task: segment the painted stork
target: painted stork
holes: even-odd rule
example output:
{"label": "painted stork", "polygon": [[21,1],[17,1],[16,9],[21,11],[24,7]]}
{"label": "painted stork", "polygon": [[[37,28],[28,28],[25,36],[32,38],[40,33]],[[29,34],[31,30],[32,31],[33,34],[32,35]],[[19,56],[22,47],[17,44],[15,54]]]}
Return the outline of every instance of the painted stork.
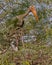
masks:
{"label": "painted stork", "polygon": [[[21,15],[18,15],[19,16],[13,17],[11,21],[13,21],[13,22],[17,22],[15,25],[16,26],[18,27],[18,30],[19,32],[18,33],[20,33],[20,37],[22,37],[23,36],[23,31],[22,31],[22,28],[24,24],[24,19],[31,11],[35,17],[36,21],[38,21],[38,15],[37,14],[36,8],[34,6],[30,6],[26,12],[27,12]],[[11,44],[11,46],[14,51],[17,51],[18,50],[18,41],[20,41],[18,40],[18,36],[15,31],[12,31],[12,35],[14,33],[15,34],[16,44],[15,46]],[[22,44],[24,48],[24,44],[22,39]],[[17,21],[18,21],[18,22]],[[20,31],[19,30],[20,30]],[[3,53],[3,52],[2,52]]]}
{"label": "painted stork", "polygon": [[[27,13],[25,13],[21,15],[16,16],[14,19],[18,19],[19,23],[16,24],[17,26],[21,31],[19,31],[19,34],[21,32],[20,39],[23,35],[23,33],[22,28],[24,24],[24,19],[31,11],[35,17],[36,21],[38,21],[38,17],[36,9],[33,5],[31,6],[30,6],[26,12]],[[22,39],[22,44],[24,48],[24,43]],[[17,40],[18,38],[17,36],[16,40],[19,41]],[[18,47],[18,42],[16,42],[17,44]]]}

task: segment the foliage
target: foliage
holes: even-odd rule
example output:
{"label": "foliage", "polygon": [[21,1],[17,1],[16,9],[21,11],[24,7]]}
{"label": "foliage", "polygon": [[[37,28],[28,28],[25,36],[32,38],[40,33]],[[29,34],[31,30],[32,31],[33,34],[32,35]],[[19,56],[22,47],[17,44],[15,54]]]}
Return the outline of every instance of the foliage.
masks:
{"label": "foliage", "polygon": [[[7,52],[2,55],[0,55],[0,65],[15,65],[15,63],[17,63],[12,60],[16,58],[17,56],[17,58],[19,57],[24,59],[20,59],[20,63],[23,63],[25,65],[27,63],[27,65],[28,65],[32,64],[32,60],[35,61],[37,60],[37,64],[38,65],[38,64],[41,65],[52,65],[52,61],[51,63],[52,59],[52,16],[51,18],[52,14],[52,1],[50,0],[1,0],[0,3],[0,11],[1,9],[0,14],[0,49],[8,48],[7,49],[9,50]],[[7,34],[13,29],[15,29],[16,24],[18,21],[19,20],[15,20],[15,23],[13,20],[16,15],[24,14],[28,8],[28,7],[32,5],[35,5],[39,19],[38,23],[37,21],[36,21],[34,16],[30,13],[24,20],[25,22],[23,29],[24,31],[25,29],[24,34],[24,36],[28,36],[32,35],[35,36],[36,40],[37,41],[32,41],[31,39],[31,42],[26,41],[28,42],[25,43],[24,41],[25,47],[24,49],[22,46],[19,46],[20,50],[17,52],[12,52],[12,50],[10,49],[8,49],[10,46],[10,42],[6,39],[8,39]],[[29,52],[31,56],[31,60],[30,61],[28,60],[30,59],[26,59],[26,54],[28,54]],[[44,60],[39,63],[38,61],[40,60]],[[27,62],[25,61],[27,60]]]}

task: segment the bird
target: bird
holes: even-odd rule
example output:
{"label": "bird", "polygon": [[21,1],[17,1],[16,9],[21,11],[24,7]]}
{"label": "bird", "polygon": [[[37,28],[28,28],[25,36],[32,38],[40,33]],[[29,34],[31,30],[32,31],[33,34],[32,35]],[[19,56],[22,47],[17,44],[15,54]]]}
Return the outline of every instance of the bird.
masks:
{"label": "bird", "polygon": [[[11,21],[13,21],[14,22],[14,25],[16,28],[18,32],[15,38],[16,38],[16,44],[17,46],[16,47],[18,47],[18,44],[19,42],[17,42],[17,39],[18,39],[18,41],[19,41],[20,38],[23,36],[24,33],[24,31],[22,30],[24,25],[24,19],[31,11],[35,17],[36,21],[38,21],[38,15],[37,14],[36,8],[34,6],[30,6],[27,11],[23,14],[16,16],[11,19]],[[22,46],[24,47],[24,43],[22,39]],[[20,38],[19,37],[17,37],[20,34]],[[13,33],[13,32],[12,32]],[[19,39],[18,39],[19,38]]]}
{"label": "bird", "polygon": [[[40,20],[38,18],[38,17],[36,9],[33,4],[32,6],[30,6],[26,12],[24,14],[16,16],[11,19],[12,22],[14,22],[14,26],[17,27],[19,28],[17,29],[19,29],[23,28],[24,24],[24,19],[31,11],[35,17],[36,21]],[[6,52],[8,50],[3,50],[5,51],[0,52],[2,54]],[[10,35],[10,36],[13,35],[14,32],[13,30],[11,35],[9,33],[8,35]],[[24,45],[24,43],[22,42],[23,47]],[[16,39],[16,43],[17,42],[16,44],[18,43]],[[23,35],[23,33],[20,34]],[[18,37],[16,37],[17,40]]]}

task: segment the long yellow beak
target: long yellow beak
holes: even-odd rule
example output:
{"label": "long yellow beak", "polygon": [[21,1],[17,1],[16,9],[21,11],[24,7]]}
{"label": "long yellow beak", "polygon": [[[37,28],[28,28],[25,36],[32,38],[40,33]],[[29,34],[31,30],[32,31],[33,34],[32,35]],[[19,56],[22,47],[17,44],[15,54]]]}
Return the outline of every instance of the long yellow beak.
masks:
{"label": "long yellow beak", "polygon": [[30,9],[33,14],[35,17],[38,22],[38,17],[37,12],[34,6],[30,6]]}

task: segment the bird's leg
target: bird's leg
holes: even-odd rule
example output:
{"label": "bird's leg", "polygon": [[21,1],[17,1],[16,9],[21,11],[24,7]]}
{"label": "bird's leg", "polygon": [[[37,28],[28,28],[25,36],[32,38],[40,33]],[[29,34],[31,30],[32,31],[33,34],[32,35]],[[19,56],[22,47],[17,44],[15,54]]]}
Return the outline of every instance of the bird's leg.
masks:
{"label": "bird's leg", "polygon": [[14,38],[11,43],[11,46],[14,51],[18,51],[18,37],[16,33],[14,34],[13,34],[12,38]]}
{"label": "bird's leg", "polygon": [[[16,47],[18,51],[18,49],[19,42],[20,36],[19,35],[20,31],[18,34],[17,33],[15,38],[16,40]],[[18,31],[19,31],[19,30],[18,29]]]}
{"label": "bird's leg", "polygon": [[21,35],[22,41],[23,49],[25,47],[24,44],[24,42],[23,37],[24,33],[22,28]]}
{"label": "bird's leg", "polygon": [[21,28],[20,31],[20,38],[23,48],[26,46],[24,46],[23,35],[24,35],[23,28]]}

